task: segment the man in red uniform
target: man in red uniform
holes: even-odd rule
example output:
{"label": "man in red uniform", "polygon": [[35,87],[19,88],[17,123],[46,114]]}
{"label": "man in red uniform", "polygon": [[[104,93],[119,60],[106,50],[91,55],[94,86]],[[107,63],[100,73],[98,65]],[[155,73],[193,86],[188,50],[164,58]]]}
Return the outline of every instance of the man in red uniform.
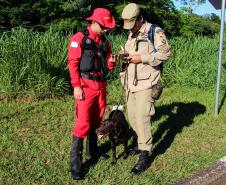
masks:
{"label": "man in red uniform", "polygon": [[76,123],[73,132],[73,136],[71,152],[71,168],[72,178],[77,180],[81,179],[81,169],[82,157],[83,139],[87,138],[88,143],[87,144],[88,154],[92,157],[97,157],[98,153],[97,146],[97,137],[94,130],[99,127],[101,123],[105,111],[106,103],[106,76],[109,71],[113,70],[115,66],[116,58],[113,58],[111,54],[111,48],[110,44],[106,39],[104,35],[106,31],[115,27],[115,20],[110,11],[104,8],[96,8],[91,17],[85,19],[93,22],[82,32],[78,32],[71,37],[68,52],[68,67],[71,79],[71,83],[74,89]]}

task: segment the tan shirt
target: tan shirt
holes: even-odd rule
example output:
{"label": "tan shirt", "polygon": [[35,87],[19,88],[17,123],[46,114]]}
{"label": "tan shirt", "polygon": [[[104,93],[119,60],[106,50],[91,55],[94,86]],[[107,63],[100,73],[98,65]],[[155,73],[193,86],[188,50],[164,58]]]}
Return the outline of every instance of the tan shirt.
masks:
{"label": "tan shirt", "polygon": [[[137,85],[134,85],[135,71],[135,64],[131,63],[128,66],[127,71],[122,72],[120,73],[121,81],[124,86],[128,91],[135,92],[151,88],[155,84],[160,80],[160,69],[159,64],[168,59],[170,55],[170,47],[167,42],[166,37],[163,30],[159,26],[155,30],[154,41],[157,52],[155,53],[152,45],[148,37],[148,32],[152,24],[146,22],[142,25],[136,38],[132,38],[132,33],[129,34],[128,39],[125,45],[125,49],[130,55],[137,54],[141,55],[142,62],[137,64]],[[136,43],[139,42],[137,49],[136,47]]]}

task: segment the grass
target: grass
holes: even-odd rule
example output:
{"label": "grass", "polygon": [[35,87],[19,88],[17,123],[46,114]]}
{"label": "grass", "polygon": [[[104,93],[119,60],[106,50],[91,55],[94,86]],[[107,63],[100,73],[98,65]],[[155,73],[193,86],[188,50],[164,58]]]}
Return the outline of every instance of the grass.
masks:
{"label": "grass", "polygon": [[[0,99],[23,96],[32,96],[40,99],[52,97],[68,95],[71,91],[69,75],[67,67],[67,60],[68,40],[72,33],[68,35],[58,32],[56,32],[51,29],[43,33],[25,29],[23,28],[15,28],[11,31],[2,33],[0,36]],[[171,86],[171,84],[178,84],[185,86],[204,88],[212,87],[216,84],[217,72],[218,49],[219,37],[217,34],[214,38],[202,37],[187,38],[177,37],[169,40],[169,44],[171,45],[173,56],[164,65],[164,71],[162,81],[165,86]],[[112,44],[113,53],[117,53],[126,42],[126,34],[114,35],[109,34],[108,37]],[[112,80],[118,79],[121,66],[119,62],[115,70],[108,75],[109,79]],[[224,88],[226,83],[226,78],[222,75],[221,83]],[[222,73],[225,74],[226,64],[223,59],[222,69]],[[226,58],[226,52],[224,52],[223,58]]]}
{"label": "grass", "polygon": [[[131,156],[126,160],[120,158],[115,166],[111,166],[111,160],[104,161],[100,161],[96,164],[92,165],[87,164],[85,180],[77,182],[71,179],[68,165],[71,139],[71,132],[73,125],[73,101],[72,97],[67,97],[59,99],[48,99],[37,101],[26,99],[21,99],[13,101],[1,100],[0,105],[0,184],[97,184],[110,185],[117,184],[168,184],[174,182],[179,178],[186,176],[211,164],[226,154],[226,107],[225,100],[226,92],[221,92],[220,114],[214,117],[215,90],[204,90],[200,89],[174,86],[170,88],[164,89],[163,95],[160,100],[156,103],[156,115],[153,119],[152,128],[152,132],[154,136],[153,145],[151,156],[151,164],[147,171],[138,176],[130,176],[129,172],[137,160],[137,156]],[[116,91],[115,86],[118,82],[114,81],[108,88],[109,93],[108,100],[109,104],[116,103],[114,93]],[[121,145],[117,150],[119,155],[124,149]],[[108,140],[102,140],[100,143],[103,147]],[[111,150],[107,152],[111,155]]]}

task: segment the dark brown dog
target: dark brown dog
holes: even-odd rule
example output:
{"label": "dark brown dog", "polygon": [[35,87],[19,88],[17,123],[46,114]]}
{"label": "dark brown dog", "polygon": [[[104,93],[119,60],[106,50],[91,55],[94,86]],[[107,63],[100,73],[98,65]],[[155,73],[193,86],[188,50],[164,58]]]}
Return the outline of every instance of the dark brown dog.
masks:
{"label": "dark brown dog", "polygon": [[112,154],[112,164],[115,164],[116,162],[116,146],[120,143],[121,143],[125,146],[124,147],[123,159],[126,159],[128,156],[128,151],[127,153],[128,148],[129,128],[128,124],[122,111],[118,110],[113,110],[110,114],[108,119],[104,121],[104,122],[96,131],[98,138],[102,138],[108,135],[111,144]]}

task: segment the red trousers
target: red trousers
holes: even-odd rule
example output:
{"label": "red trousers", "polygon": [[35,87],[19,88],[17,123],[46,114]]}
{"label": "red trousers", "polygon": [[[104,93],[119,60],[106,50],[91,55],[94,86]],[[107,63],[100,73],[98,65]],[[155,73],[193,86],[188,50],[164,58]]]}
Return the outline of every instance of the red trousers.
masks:
{"label": "red trousers", "polygon": [[106,88],[98,90],[94,90],[86,87],[83,89],[85,97],[83,100],[75,100],[75,105],[74,103],[75,109],[75,115],[76,117],[75,126],[73,130],[73,135],[80,138],[87,138],[89,134],[89,130],[98,128],[101,124],[102,119],[105,111],[106,103]]}

